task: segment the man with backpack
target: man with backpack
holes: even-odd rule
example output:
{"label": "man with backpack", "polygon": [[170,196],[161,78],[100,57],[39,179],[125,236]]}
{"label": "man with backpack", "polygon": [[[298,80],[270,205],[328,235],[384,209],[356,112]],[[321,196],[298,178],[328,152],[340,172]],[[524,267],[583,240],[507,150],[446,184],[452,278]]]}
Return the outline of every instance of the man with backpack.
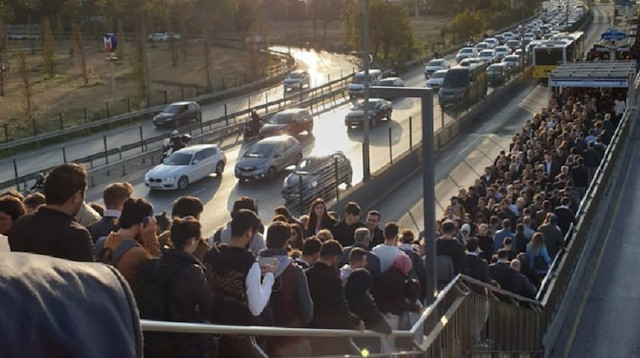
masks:
{"label": "man with backpack", "polygon": [[[235,200],[231,214],[231,220],[223,227],[218,228],[211,237],[209,244],[211,247],[217,243],[225,243],[229,242],[232,235],[231,232],[231,226],[234,216],[239,210],[243,209],[252,211],[259,219],[257,205],[254,199],[243,195]],[[250,240],[249,249],[254,256],[256,255],[265,248],[265,242],[262,234],[264,230],[262,223],[260,223],[257,230],[254,233]]]}
{"label": "man with backpack", "polygon": [[135,292],[142,278],[148,261],[156,257],[160,257],[161,253],[156,234],[156,222],[153,216],[153,208],[149,202],[141,198],[134,199],[130,198],[124,203],[122,212],[119,221],[120,227],[118,231],[100,239],[96,244],[96,256],[98,260],[113,265],[118,269]]}
{"label": "man with backpack", "polygon": [[[466,255],[465,250],[461,243],[453,236],[456,230],[456,226],[454,222],[450,221],[443,222],[441,227],[442,235],[436,241],[436,255],[441,257],[441,255],[450,257],[453,264],[454,271],[453,274],[455,275],[459,273],[466,273]],[[438,268],[440,270],[440,263]]]}

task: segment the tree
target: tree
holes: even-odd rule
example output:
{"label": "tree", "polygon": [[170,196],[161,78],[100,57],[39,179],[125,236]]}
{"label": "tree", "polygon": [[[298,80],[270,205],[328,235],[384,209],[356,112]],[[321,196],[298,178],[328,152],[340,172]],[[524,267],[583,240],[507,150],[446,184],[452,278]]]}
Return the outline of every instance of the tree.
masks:
{"label": "tree", "polygon": [[27,119],[33,119],[33,105],[32,101],[33,97],[33,91],[30,79],[29,70],[26,61],[26,55],[24,51],[20,50],[18,53],[18,69],[23,86],[23,103],[22,103],[24,112]]}
{"label": "tree", "polygon": [[118,22],[118,30],[117,35],[118,45],[116,51],[117,51],[116,55],[120,60],[124,59],[125,53],[125,34],[123,21],[119,19]]}
{"label": "tree", "polygon": [[473,35],[480,33],[483,29],[483,17],[481,12],[470,13],[469,9],[465,9],[462,13],[456,15],[451,25],[451,29],[450,30],[455,37],[453,42],[460,42],[465,41],[473,37]]}
{"label": "tree", "polygon": [[75,45],[76,51],[80,60],[79,63],[81,70],[84,86],[88,86],[88,78],[86,64],[85,50],[83,40],[82,34],[78,24],[74,23],[72,26],[73,37]]}
{"label": "tree", "polygon": [[64,49],[64,24],[60,13],[56,13],[55,24],[55,31],[54,37],[58,45],[59,50],[60,49]]}
{"label": "tree", "polygon": [[204,63],[206,78],[206,83],[207,89],[211,90],[212,86],[211,75],[211,58],[210,60],[211,53],[209,41],[209,35],[208,31],[204,30],[202,38],[203,44],[203,56],[205,63]]}
{"label": "tree", "polygon": [[50,77],[53,77],[55,73],[55,56],[53,39],[50,21],[48,17],[42,17],[42,33],[43,59],[43,70],[44,74]]}

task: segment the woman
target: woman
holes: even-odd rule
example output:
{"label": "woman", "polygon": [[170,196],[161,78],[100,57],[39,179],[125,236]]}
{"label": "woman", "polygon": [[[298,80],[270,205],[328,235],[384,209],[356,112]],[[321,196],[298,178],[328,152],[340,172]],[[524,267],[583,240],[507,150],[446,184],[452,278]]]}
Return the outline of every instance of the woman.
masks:
{"label": "woman", "polygon": [[317,198],[312,202],[309,214],[309,220],[305,228],[305,237],[316,235],[320,230],[325,229],[330,229],[338,223],[332,218],[328,214],[325,201],[321,198]]}
{"label": "woman", "polygon": [[13,196],[7,195],[0,198],[0,235],[7,235],[12,226],[14,222],[27,213],[26,209],[24,205],[21,200]]}
{"label": "woman", "polygon": [[[201,323],[210,318],[214,300],[213,293],[205,278],[204,267],[193,255],[198,245],[198,241],[201,236],[201,226],[197,219],[190,217],[174,219],[171,226],[171,241],[173,247],[163,252],[159,269],[161,277],[169,277],[167,302],[169,307],[169,317],[172,321]],[[193,357],[213,357],[215,352],[214,341],[210,335],[177,334],[172,337],[173,352],[167,356]]]}
{"label": "woman", "polygon": [[530,241],[527,245],[526,251],[529,261],[530,268],[536,272],[538,276],[543,277],[545,276],[548,270],[551,260],[547,251],[544,241],[543,233],[535,232]]}
{"label": "woman", "polygon": [[289,240],[289,245],[291,249],[296,250],[302,250],[303,242],[303,231],[300,225],[295,223],[290,223],[291,232],[291,236]]}

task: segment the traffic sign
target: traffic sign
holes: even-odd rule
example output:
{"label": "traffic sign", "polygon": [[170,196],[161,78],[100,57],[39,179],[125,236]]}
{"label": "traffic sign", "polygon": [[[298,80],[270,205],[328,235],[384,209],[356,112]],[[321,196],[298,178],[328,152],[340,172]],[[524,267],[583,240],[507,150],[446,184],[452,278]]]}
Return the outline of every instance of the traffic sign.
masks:
{"label": "traffic sign", "polygon": [[103,37],[104,48],[106,52],[110,53],[116,51],[117,47],[118,44],[116,35],[112,33],[106,33]]}
{"label": "traffic sign", "polygon": [[602,39],[608,41],[615,41],[622,40],[628,37],[628,35],[627,34],[616,29],[611,29],[607,31],[602,33],[601,36]]}

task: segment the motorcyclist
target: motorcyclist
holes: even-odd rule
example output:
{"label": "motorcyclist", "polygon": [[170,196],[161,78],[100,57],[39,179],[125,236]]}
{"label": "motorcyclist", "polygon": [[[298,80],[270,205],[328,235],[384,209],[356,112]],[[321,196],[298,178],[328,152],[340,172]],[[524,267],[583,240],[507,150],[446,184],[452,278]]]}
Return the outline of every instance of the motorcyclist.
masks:
{"label": "motorcyclist", "polygon": [[251,118],[250,125],[251,133],[255,135],[255,134],[259,133],[260,129],[262,125],[262,121],[256,110],[252,110],[251,113]]}
{"label": "motorcyclist", "polygon": [[30,191],[33,192],[37,191],[41,191],[44,189],[44,185],[46,177],[44,173],[40,172],[36,175],[36,176],[34,185],[30,188]]}
{"label": "motorcyclist", "polygon": [[178,131],[174,129],[171,133],[170,138],[170,142],[169,144],[172,150],[172,152],[174,152],[183,148],[187,146],[186,145],[183,140]]}
{"label": "motorcyclist", "polygon": [[400,66],[398,62],[394,60],[392,68],[392,72],[394,76],[399,76],[400,72]]}

